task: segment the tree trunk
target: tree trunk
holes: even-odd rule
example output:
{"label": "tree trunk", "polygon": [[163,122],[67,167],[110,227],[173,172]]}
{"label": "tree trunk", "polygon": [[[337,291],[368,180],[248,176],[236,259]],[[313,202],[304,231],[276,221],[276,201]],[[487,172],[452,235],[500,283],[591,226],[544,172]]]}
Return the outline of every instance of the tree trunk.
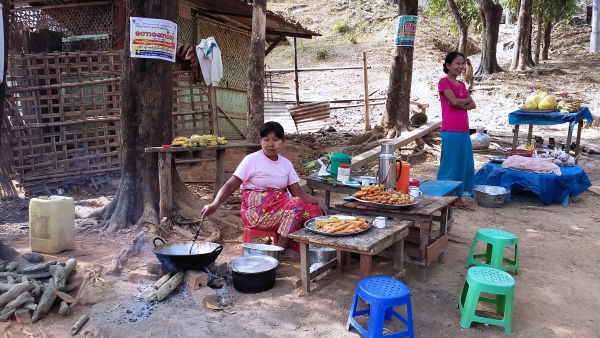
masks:
{"label": "tree trunk", "polygon": [[593,0],[592,9],[592,22],[591,20],[592,31],[590,35],[590,52],[597,53],[595,52],[600,52],[600,0]]}
{"label": "tree trunk", "polygon": [[550,46],[551,36],[551,31],[553,27],[553,24],[551,20],[547,18],[544,18],[544,24],[543,43],[542,56],[542,60],[548,60],[548,55]]}
{"label": "tree trunk", "polygon": [[259,132],[259,128],[264,122],[264,69],[265,47],[266,19],[266,0],[253,0],[252,29],[250,49],[250,54],[248,66],[248,82],[247,86],[248,96],[247,137],[247,142],[258,142],[260,137]]}
{"label": "tree trunk", "polygon": [[468,42],[467,38],[468,34],[468,28],[464,22],[461,16],[455,1],[453,0],[447,0],[451,11],[458,28],[459,32],[458,51],[466,57],[467,55],[467,48]]}
{"label": "tree trunk", "polygon": [[[413,57],[414,47],[400,46],[402,47],[396,47],[394,61],[391,68],[385,111],[382,118],[382,125],[387,134],[388,139],[400,135],[402,130],[407,130],[409,123],[411,86],[412,78]],[[398,2],[398,15],[417,15],[418,9],[418,0],[406,0]]]}
{"label": "tree trunk", "polygon": [[502,15],[502,7],[500,4],[496,4],[493,0],[478,0],[479,4],[479,9],[482,26],[482,55],[480,65],[475,75],[486,75],[503,71],[501,67],[498,65],[496,53],[499,33],[499,28]]}
{"label": "tree trunk", "polygon": [[114,231],[135,224],[149,224],[153,226],[158,225],[158,168],[156,155],[146,156],[143,148],[164,144],[169,144],[172,136],[172,76],[173,64],[165,60],[130,58],[130,27],[129,17],[161,18],[175,22],[178,14],[178,0],[128,0],[127,5],[127,15],[123,70],[121,85],[121,183],[112,201],[104,211],[104,219],[108,219],[108,231]]}
{"label": "tree trunk", "polygon": [[515,43],[514,55],[511,69],[524,70],[535,66],[532,58],[531,47],[532,25],[532,10],[533,0],[521,0],[517,30],[518,34]]}
{"label": "tree trunk", "polygon": [[534,52],[535,58],[535,64],[539,64],[540,50],[541,46],[542,34],[543,20],[543,16],[540,12],[537,16],[537,30],[535,48]]}

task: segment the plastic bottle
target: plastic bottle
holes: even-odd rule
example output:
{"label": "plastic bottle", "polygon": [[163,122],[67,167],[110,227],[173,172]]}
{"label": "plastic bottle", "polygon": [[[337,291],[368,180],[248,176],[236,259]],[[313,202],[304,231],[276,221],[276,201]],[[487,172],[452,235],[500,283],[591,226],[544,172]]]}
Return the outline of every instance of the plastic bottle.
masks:
{"label": "plastic bottle", "polygon": [[338,168],[338,167],[340,163],[344,163],[351,164],[351,156],[347,154],[343,153],[336,153],[331,156],[330,167],[332,168],[330,169],[331,177],[333,178],[337,178]]}
{"label": "plastic bottle", "polygon": [[75,228],[74,217],[74,202],[73,198],[64,196],[49,196],[51,197],[40,196],[40,198],[34,198],[30,200],[29,209],[30,241],[31,251],[53,254],[66,250],[70,250],[74,248],[74,232]]}
{"label": "plastic bottle", "polygon": [[397,177],[396,186],[396,190],[408,193],[409,180],[410,176],[410,165],[408,162],[397,160],[396,163],[396,169]]}

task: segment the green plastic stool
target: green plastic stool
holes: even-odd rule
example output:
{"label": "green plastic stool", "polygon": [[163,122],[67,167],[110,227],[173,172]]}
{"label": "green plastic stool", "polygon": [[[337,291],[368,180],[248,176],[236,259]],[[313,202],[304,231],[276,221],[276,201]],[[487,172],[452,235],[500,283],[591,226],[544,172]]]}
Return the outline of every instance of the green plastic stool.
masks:
{"label": "green plastic stool", "polygon": [[[510,334],[512,329],[512,319],[514,295],[514,278],[509,274],[503,271],[493,268],[477,266],[469,269],[467,275],[459,302],[458,307],[460,308],[461,316],[460,326],[464,328],[469,328],[472,322],[503,326],[506,334]],[[503,315],[503,319],[494,319],[474,315],[479,301],[496,304],[496,311]],[[480,297],[480,292],[485,292],[495,294],[496,298],[490,298]]]}
{"label": "green plastic stool", "polygon": [[[509,232],[503,230],[490,228],[484,228],[478,230],[473,241],[471,249],[465,267],[469,268],[470,264],[481,266],[486,266],[491,267],[505,271],[510,271],[514,270],[517,275],[519,274],[518,247],[517,236]],[[485,242],[487,246],[485,254],[475,254],[475,248],[478,240]],[[514,260],[509,259],[504,257],[504,248],[507,246],[514,246],[515,255]],[[485,258],[485,263],[475,259],[477,258]],[[510,265],[504,265],[504,263],[508,263]]]}

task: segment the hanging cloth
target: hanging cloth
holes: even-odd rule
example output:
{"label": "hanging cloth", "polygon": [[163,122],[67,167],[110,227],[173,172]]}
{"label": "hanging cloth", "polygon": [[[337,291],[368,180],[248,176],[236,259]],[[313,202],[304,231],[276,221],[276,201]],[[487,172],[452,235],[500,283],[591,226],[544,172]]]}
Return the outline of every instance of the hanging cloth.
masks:
{"label": "hanging cloth", "polygon": [[206,39],[202,39],[198,46],[196,48],[196,52],[202,73],[204,79],[207,85],[217,86],[222,78],[223,76],[223,70],[221,52],[213,36]]}

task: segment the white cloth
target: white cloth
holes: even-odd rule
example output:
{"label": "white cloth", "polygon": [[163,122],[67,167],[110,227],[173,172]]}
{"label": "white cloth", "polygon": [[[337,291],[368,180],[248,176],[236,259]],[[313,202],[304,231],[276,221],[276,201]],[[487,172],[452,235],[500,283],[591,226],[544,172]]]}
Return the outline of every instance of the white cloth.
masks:
{"label": "white cloth", "polygon": [[204,80],[207,85],[217,86],[222,78],[223,76],[223,67],[222,63],[221,52],[213,36],[206,39],[202,39],[196,49],[198,59]]}

